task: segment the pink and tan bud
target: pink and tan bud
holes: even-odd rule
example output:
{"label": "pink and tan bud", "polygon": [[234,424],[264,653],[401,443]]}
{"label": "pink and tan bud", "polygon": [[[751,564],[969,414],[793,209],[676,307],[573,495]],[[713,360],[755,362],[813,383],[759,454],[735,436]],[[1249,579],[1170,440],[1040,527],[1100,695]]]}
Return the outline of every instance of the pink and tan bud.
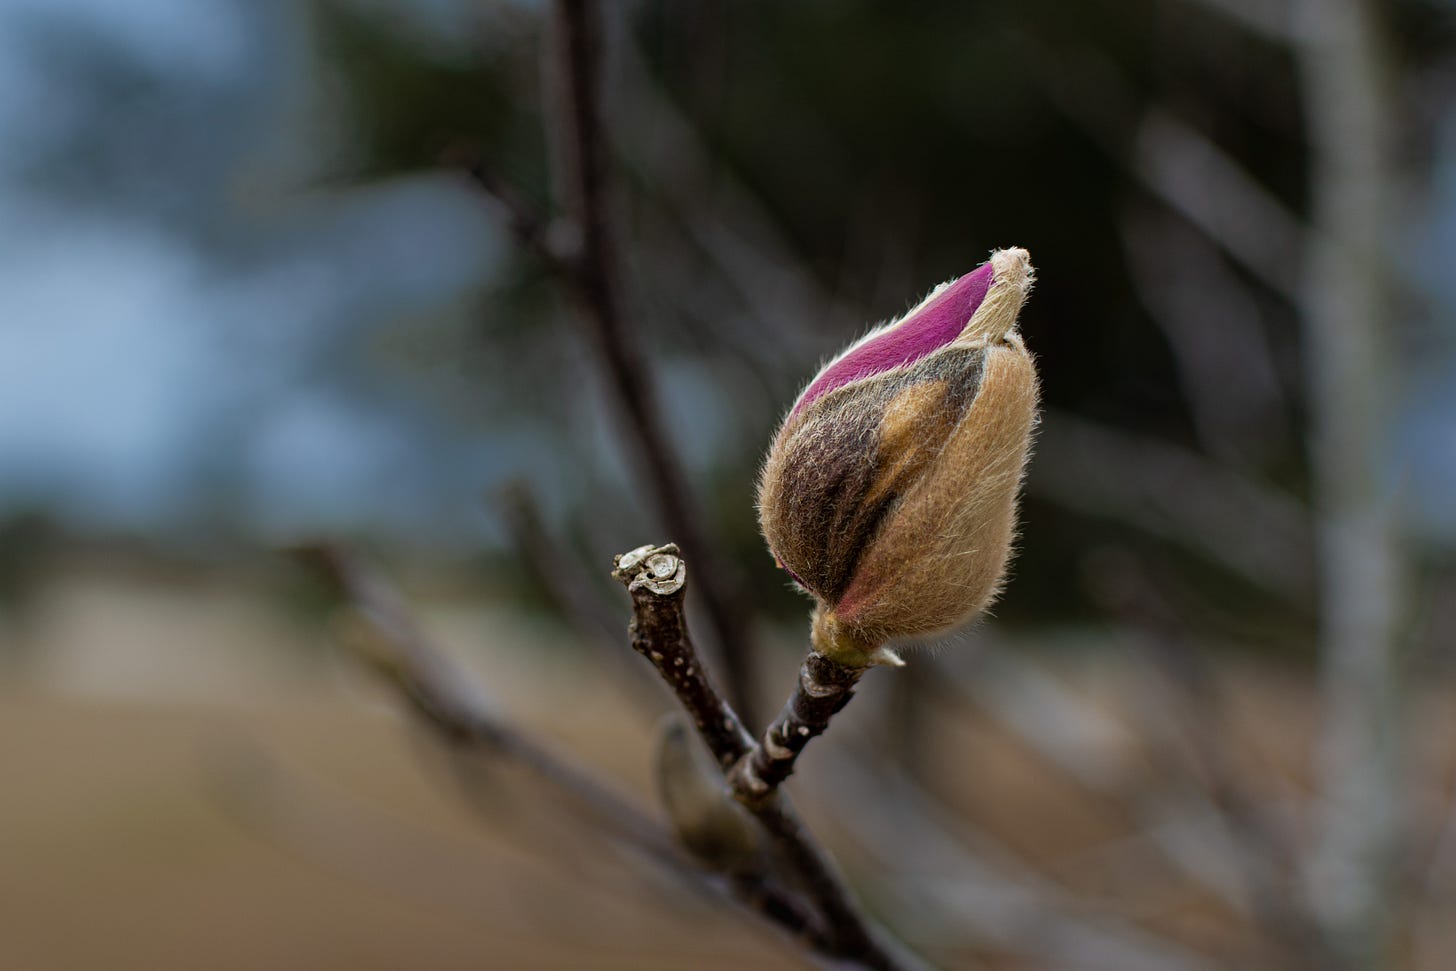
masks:
{"label": "pink and tan bud", "polygon": [[848,664],[899,663],[886,642],[935,634],[960,626],[987,606],[999,592],[1014,540],[1017,499],[1036,415],[1038,390],[1033,362],[1016,330],[1017,316],[1034,280],[1027,251],[1013,248],[995,252],[988,264],[936,290],[906,315],[873,331],[827,365],[800,396],[774,440],[759,481],[760,526],[776,559],[817,601],[813,640],[817,649]]}

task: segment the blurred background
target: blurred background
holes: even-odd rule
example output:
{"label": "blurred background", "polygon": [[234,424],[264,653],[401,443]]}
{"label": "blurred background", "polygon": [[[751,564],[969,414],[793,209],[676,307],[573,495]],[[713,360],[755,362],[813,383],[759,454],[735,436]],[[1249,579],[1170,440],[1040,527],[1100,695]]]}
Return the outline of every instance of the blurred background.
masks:
{"label": "blurred background", "polygon": [[[787,695],[806,640],[805,609],[757,538],[752,481],[775,424],[821,360],[1002,246],[1027,246],[1040,274],[1021,326],[1042,367],[1044,409],[1013,579],[990,620],[867,680],[792,787],[874,912],[947,967],[1114,969],[1449,967],[1456,885],[1456,11],[1447,0],[1029,0],[1021,2],[607,3],[604,111],[626,314],[730,604],[752,604],[751,642],[728,676],[761,722]],[[398,579],[427,629],[472,674],[491,709],[651,805],[652,724],[671,702],[626,647],[627,600],[606,576],[612,554],[669,537],[572,294],[462,164],[479,159],[528,211],[563,212],[548,4],[485,0],[0,0],[0,968],[800,967],[794,947],[645,871],[510,765],[459,772],[337,643],[337,602],[286,550],[323,535],[357,544]]]}

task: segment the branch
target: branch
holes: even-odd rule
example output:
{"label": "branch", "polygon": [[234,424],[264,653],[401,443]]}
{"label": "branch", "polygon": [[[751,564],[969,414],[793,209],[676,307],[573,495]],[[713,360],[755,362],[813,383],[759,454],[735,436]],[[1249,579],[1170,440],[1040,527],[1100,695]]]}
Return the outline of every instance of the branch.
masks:
{"label": "branch", "polygon": [[1156,109],[1147,113],[1138,129],[1135,153],[1135,170],[1148,188],[1166,203],[1225,250],[1234,260],[1272,289],[1298,303],[1297,269],[1301,252],[1305,251],[1308,231],[1297,216],[1234,159],[1196,129],[1168,113]]}
{"label": "branch", "polygon": [[593,824],[695,889],[730,895],[746,910],[760,916],[798,942],[821,942],[821,933],[793,897],[775,882],[762,879],[751,882],[733,878],[722,881],[692,866],[654,820],[602,782],[491,715],[465,687],[465,679],[428,640],[409,615],[399,594],[384,578],[346,551],[326,544],[300,552],[301,558],[317,570],[359,613],[369,626],[368,660],[410,702],[418,716],[449,746],[509,761],[525,769],[584,811]]}
{"label": "branch", "polygon": [[1304,222],[1244,167],[1203,134],[1163,109],[1142,110],[1143,98],[1112,60],[1095,50],[1054,50],[1026,41],[1027,56],[1043,61],[1047,69],[1032,73],[1055,108],[1085,132],[1092,141],[1145,188],[1219,245],[1230,257],[1267,286],[1295,304],[1299,300],[1297,272],[1309,231]]}
{"label": "branch", "polygon": [[[1144,696],[1164,701],[1145,729],[1153,757],[1163,765],[1160,775],[1190,773],[1229,833],[1239,841],[1238,861],[1244,880],[1246,897],[1254,917],[1272,941],[1283,948],[1289,966],[1323,967],[1326,958],[1317,927],[1290,886],[1298,854],[1293,837],[1274,825],[1232,763],[1222,701],[1214,675],[1175,607],[1167,601],[1152,572],[1130,556],[1126,561],[1104,561],[1093,584],[1094,595],[1111,616],[1125,626],[1132,646],[1150,663],[1135,668],[1155,676],[1158,683]],[[1167,737],[1161,726],[1176,727],[1186,744],[1175,753],[1159,742]]]}
{"label": "branch", "polygon": [[530,489],[524,483],[514,482],[497,492],[491,505],[508,532],[517,559],[526,567],[554,608],[617,684],[636,704],[633,709],[650,719],[661,690],[620,649],[620,617],[608,602],[605,590],[599,590],[578,556],[546,522]]}
{"label": "branch", "polygon": [[521,765],[550,787],[568,795],[574,803],[587,809],[593,819],[657,861],[681,867],[683,860],[652,819],[600,781],[494,717],[466,687],[466,678],[433,646],[411,618],[398,592],[379,574],[343,548],[325,545],[308,549],[301,555],[358,611],[371,636],[364,654],[374,668],[408,700],[422,720],[452,747],[479,750]]}
{"label": "branch", "polygon": [[577,255],[576,248],[565,239],[564,227],[556,223],[539,207],[520,194],[496,172],[479,152],[463,148],[449,151],[444,159],[445,165],[463,170],[477,188],[496,202],[505,215],[507,224],[519,245],[539,258],[558,274],[571,275]]}
{"label": "branch", "polygon": [[595,0],[557,0],[555,7],[559,49],[555,65],[562,102],[558,120],[570,214],[580,235],[580,255],[568,279],[583,319],[588,324],[604,371],[620,408],[626,438],[631,440],[664,524],[697,560],[705,579],[698,585],[733,697],[742,705],[751,705],[755,678],[747,624],[748,612],[737,603],[735,572],[713,554],[680,462],[664,426],[648,370],[627,323],[608,174],[609,147],[602,122],[600,98],[603,89],[600,11]]}
{"label": "branch", "polygon": [[750,752],[734,765],[728,779],[741,801],[766,799],[792,774],[798,756],[811,740],[826,731],[831,718],[848,703],[859,680],[867,668],[847,665],[812,649],[801,668],[795,689],[784,708]]}
{"label": "branch", "polygon": [[1167,338],[1199,440],[1207,452],[1234,466],[1266,464],[1291,449],[1287,397],[1266,329],[1262,307],[1242,278],[1230,268],[1221,253],[1200,234],[1169,213],[1136,213],[1121,220],[1120,233],[1132,282],[1150,316]]}
{"label": "branch", "polygon": [[[616,557],[613,575],[626,586],[633,602],[632,647],[650,662],[675,693],[726,776],[755,746],[740,718],[712,684],[689,638],[683,611],[686,588],[687,567],[674,543],[659,547],[646,546]],[[734,793],[769,835],[779,864],[799,884],[823,919],[829,953],[858,967],[880,971],[910,971],[924,967],[921,961],[890,943],[861,911],[830,858],[809,833],[778,790],[748,794],[736,789]]]}

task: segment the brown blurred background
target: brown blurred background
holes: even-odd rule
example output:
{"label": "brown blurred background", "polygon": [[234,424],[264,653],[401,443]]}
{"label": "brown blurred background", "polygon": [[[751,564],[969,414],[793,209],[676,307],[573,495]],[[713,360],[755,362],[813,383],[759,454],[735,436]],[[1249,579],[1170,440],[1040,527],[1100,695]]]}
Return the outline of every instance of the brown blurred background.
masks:
{"label": "brown blurred background", "polygon": [[[1456,12],[1446,0],[1090,0],[1080,3],[636,2],[606,5],[604,111],[628,319],[708,536],[738,603],[753,605],[750,709],[764,717],[787,695],[804,646],[805,610],[757,538],[752,478],[775,423],[823,358],[1003,245],[1029,247],[1040,278],[1021,325],[1042,369],[1044,408],[1015,574],[993,618],[867,681],[789,786],[874,913],[944,966],[1018,969],[1445,968],[1456,939],[1456,664]],[[669,538],[569,293],[460,164],[478,158],[531,209],[561,207],[548,4],[483,0],[0,0],[0,968],[797,968],[796,948],[624,852],[520,768],[447,758],[338,642],[338,604],[286,550],[321,535],[349,541],[383,563],[498,716],[600,774],[654,813],[650,758],[654,722],[672,705],[626,645],[627,600],[605,575],[613,553]]]}

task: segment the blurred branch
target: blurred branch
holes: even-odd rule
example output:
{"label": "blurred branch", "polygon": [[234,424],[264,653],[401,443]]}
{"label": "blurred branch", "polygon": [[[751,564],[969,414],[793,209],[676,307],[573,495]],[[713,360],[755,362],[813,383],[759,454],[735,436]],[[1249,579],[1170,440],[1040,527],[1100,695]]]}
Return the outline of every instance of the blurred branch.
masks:
{"label": "blurred branch", "polygon": [[748,711],[754,700],[754,649],[736,571],[714,553],[679,458],[665,426],[648,365],[639,348],[626,307],[611,187],[608,137],[601,118],[603,33],[597,0],[556,0],[553,10],[554,43],[546,46],[544,67],[557,103],[551,105],[553,162],[561,174],[567,215],[562,226],[555,225],[496,175],[482,160],[471,160],[468,170],[478,186],[504,208],[519,242],[545,261],[567,286],[595,348],[597,361],[618,408],[622,438],[632,449],[665,528],[682,542],[701,566],[700,591],[732,696]]}
{"label": "blurred branch", "polygon": [[621,62],[626,96],[621,100],[633,109],[616,113],[611,128],[616,151],[638,169],[677,214],[693,242],[716,264],[725,280],[748,311],[747,319],[757,325],[754,333],[739,335],[741,346],[779,368],[786,361],[821,354],[825,349],[809,335],[814,323],[833,334],[861,326],[822,287],[774,215],[730,166],[715,162],[714,153],[693,124],[662,91],[630,35],[624,38]]}
{"label": "blurred branch", "polygon": [[606,829],[659,862],[680,868],[685,862],[651,819],[601,782],[494,717],[466,687],[467,679],[429,642],[410,617],[397,591],[382,577],[344,549],[326,545],[308,549],[303,556],[358,612],[370,636],[367,644],[355,643],[373,667],[411,703],[417,714],[451,746],[476,750],[522,765],[550,787],[564,793]]}
{"label": "blurred branch", "polygon": [[1157,689],[1143,694],[1158,707],[1143,735],[1155,743],[1166,735],[1157,725],[1172,721],[1186,744],[1176,748],[1153,743],[1151,750],[1167,772],[1191,774],[1221,823],[1238,842],[1238,859],[1250,910],[1271,941],[1283,946],[1286,964],[1314,968],[1323,966],[1317,929],[1292,892],[1298,854],[1294,839],[1266,816],[1241,775],[1231,763],[1227,728],[1215,678],[1174,607],[1165,600],[1151,572],[1131,557],[1112,562],[1105,559],[1093,573],[1095,593],[1106,609],[1130,632],[1132,645],[1151,663],[1135,668],[1155,676]]}
{"label": "blurred branch", "polygon": [[450,844],[436,833],[410,828],[357,799],[329,789],[291,768],[259,746],[229,739],[226,747],[210,755],[205,778],[206,790],[227,817],[273,844],[333,873],[368,882],[414,898],[435,912],[456,910],[461,918],[474,916],[479,900],[493,892],[489,881],[480,879],[485,860],[470,860],[465,846]]}
{"label": "blurred branch", "polygon": [[[734,710],[711,683],[691,642],[683,613],[687,567],[673,544],[662,547],[643,547],[617,557],[613,575],[627,587],[633,603],[632,648],[649,661],[674,692],[727,779],[732,768],[756,748],[752,736]],[[918,958],[890,943],[861,910],[829,857],[809,833],[778,789],[762,794],[735,790],[735,795],[769,835],[777,854],[777,862],[791,875],[823,918],[829,954],[861,968],[883,971],[911,971],[924,966]]]}
{"label": "blurred branch", "polygon": [[885,766],[885,776],[873,775],[857,762],[826,778],[830,801],[855,808],[836,817],[891,875],[889,881],[899,899],[896,909],[903,920],[930,933],[951,934],[945,943],[964,943],[968,937],[1035,959],[1039,968],[1073,971],[1217,971],[1221,963],[1161,939],[1109,914],[1088,912],[1052,882],[1013,862],[1006,853],[993,853],[995,864],[966,844],[964,820],[952,820],[934,800],[896,768]]}
{"label": "blurred branch", "polygon": [[1300,0],[1296,52],[1312,152],[1313,236],[1308,242],[1298,296],[1305,319],[1320,567],[1321,646],[1324,723],[1320,738],[1321,807],[1318,842],[1308,874],[1312,903],[1347,968],[1376,968],[1389,962],[1396,902],[1394,874],[1403,824],[1401,803],[1404,736],[1397,645],[1403,631],[1408,561],[1380,473],[1393,396],[1387,356],[1395,312],[1385,253],[1397,204],[1392,123],[1398,110],[1390,85],[1382,24],[1364,0]]}
{"label": "blurred branch", "polygon": [[755,702],[754,650],[748,634],[748,613],[740,602],[736,572],[713,552],[680,463],[663,423],[647,367],[629,329],[623,296],[608,165],[610,148],[602,122],[601,99],[604,90],[601,10],[596,0],[556,0],[554,17],[557,34],[560,105],[557,120],[568,188],[568,208],[581,234],[581,258],[573,279],[581,313],[590,324],[604,368],[626,420],[627,429],[665,525],[700,565],[699,591],[719,648],[719,658],[733,698],[748,711]]}
{"label": "blurred branch", "polygon": [[1037,456],[1028,483],[1029,491],[1086,514],[1110,517],[1182,545],[1205,556],[1262,589],[1298,604],[1310,602],[1313,586],[1311,556],[1313,545],[1305,512],[1297,500],[1177,446],[1111,429],[1072,415],[1048,410],[1038,434]]}
{"label": "blurred branch", "polygon": [[[1128,807],[1143,828],[1139,835],[1087,852],[1105,863],[1109,853],[1148,847],[1187,876],[1243,912],[1279,917],[1268,925],[1279,930],[1279,941],[1290,941],[1299,922],[1282,914],[1283,902],[1263,895],[1280,863],[1288,863],[1292,853],[1282,832],[1276,832],[1222,757],[1210,758],[1222,736],[1214,725],[1194,724],[1199,712],[1188,710],[1181,697],[1173,704],[1161,704],[1144,725],[1129,729],[1113,722],[1086,699],[1020,656],[1016,646],[1007,644],[991,648],[973,671],[943,668],[954,693],[990,715],[1002,729],[1029,747],[1032,752],[1088,789]],[[1146,740],[1160,767],[1154,786],[1133,778],[1128,749],[1134,737]],[[1170,737],[1169,722],[1176,722],[1203,772],[1190,768],[1183,748]],[[1161,683],[1156,690],[1135,694],[1152,704],[1169,697]],[[1188,777],[1195,785],[1179,785],[1172,781]],[[1191,739],[1193,730],[1206,737]]]}
{"label": "blurred branch", "polygon": [[1234,159],[1197,130],[1163,109],[1143,110],[1144,100],[1114,62],[1096,50],[1051,50],[1033,41],[1023,40],[1028,55],[1046,63],[1047,69],[1032,73],[1053,105],[1146,189],[1215,242],[1256,278],[1297,305],[1299,299],[1298,270],[1308,231],[1302,220]]}
{"label": "blurred branch", "polygon": [[1201,445],[1216,458],[1237,464],[1262,463],[1289,451],[1290,437],[1286,395],[1262,319],[1262,311],[1246,284],[1231,270],[1214,247],[1170,214],[1143,214],[1125,217],[1119,226],[1132,280],[1152,320],[1162,329],[1173,355]]}
{"label": "blurred branch", "polygon": [[1298,266],[1301,253],[1305,251],[1307,230],[1298,217],[1257,181],[1246,169],[1201,133],[1167,112],[1155,110],[1147,112],[1137,130],[1134,157],[1135,171],[1152,192],[1223,248],[1228,254],[1269,287],[1296,302],[1300,299]]}
{"label": "blurred branch", "polygon": [[371,635],[365,650],[373,666],[411,703],[417,714],[451,749],[475,752],[518,765],[578,806],[599,831],[612,837],[694,887],[720,894],[728,892],[745,908],[780,928],[796,941],[818,940],[818,929],[805,923],[803,913],[779,886],[762,880],[753,885],[716,879],[692,866],[656,823],[633,804],[594,777],[492,716],[465,687],[466,680],[428,641],[409,616],[398,593],[379,575],[341,548],[320,545],[301,554],[358,610]]}
{"label": "blurred branch", "polygon": [[1294,41],[1292,18],[1293,0],[1184,0],[1191,5],[1209,11],[1267,40],[1282,44]]}
{"label": "blurred branch", "polygon": [[529,487],[522,483],[513,483],[497,493],[494,504],[509,534],[518,558],[524,563],[554,607],[572,628],[577,636],[626,693],[642,704],[632,705],[634,712],[650,716],[661,696],[652,697],[658,690],[620,650],[620,620],[599,591],[574,551],[566,547],[547,525]]}

